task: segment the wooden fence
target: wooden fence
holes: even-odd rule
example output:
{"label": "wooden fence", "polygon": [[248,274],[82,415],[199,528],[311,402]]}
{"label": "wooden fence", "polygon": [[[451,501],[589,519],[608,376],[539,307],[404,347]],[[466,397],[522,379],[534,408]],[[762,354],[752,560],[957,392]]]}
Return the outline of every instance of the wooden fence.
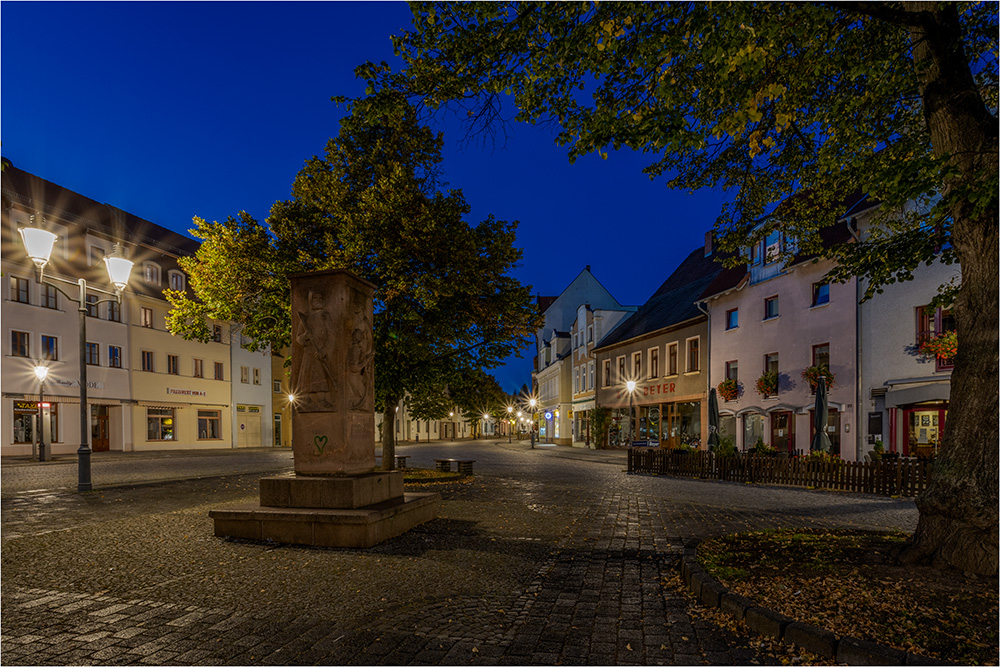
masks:
{"label": "wooden fence", "polygon": [[654,448],[633,447],[628,449],[628,472],[633,473],[720,480],[747,483],[775,484],[850,491],[893,496],[915,496],[926,488],[928,479],[928,462],[917,459],[870,462],[835,461],[811,461],[806,457],[790,457],[737,454],[730,456],[718,456],[711,452],[691,452]]}

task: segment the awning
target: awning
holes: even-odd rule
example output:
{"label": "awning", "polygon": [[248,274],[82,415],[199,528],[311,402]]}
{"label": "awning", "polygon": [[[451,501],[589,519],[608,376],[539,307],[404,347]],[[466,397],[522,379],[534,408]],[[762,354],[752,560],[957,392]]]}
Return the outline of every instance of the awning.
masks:
{"label": "awning", "polygon": [[936,401],[950,401],[950,382],[938,382],[934,383],[916,386],[894,387],[890,388],[885,397],[885,407],[896,407],[909,404]]}

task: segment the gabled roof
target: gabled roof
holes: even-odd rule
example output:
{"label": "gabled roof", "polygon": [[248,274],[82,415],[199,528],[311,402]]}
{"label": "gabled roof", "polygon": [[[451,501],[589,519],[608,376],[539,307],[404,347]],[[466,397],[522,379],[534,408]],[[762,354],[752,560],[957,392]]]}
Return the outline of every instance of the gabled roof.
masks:
{"label": "gabled roof", "polygon": [[536,296],[536,302],[538,306],[539,313],[544,313],[556,300],[559,296]]}
{"label": "gabled roof", "polygon": [[682,262],[645,304],[602,339],[595,349],[606,348],[628,340],[673,326],[704,315],[696,305],[703,291],[719,274],[724,268],[714,255],[708,257],[704,256],[704,246],[699,246]]}

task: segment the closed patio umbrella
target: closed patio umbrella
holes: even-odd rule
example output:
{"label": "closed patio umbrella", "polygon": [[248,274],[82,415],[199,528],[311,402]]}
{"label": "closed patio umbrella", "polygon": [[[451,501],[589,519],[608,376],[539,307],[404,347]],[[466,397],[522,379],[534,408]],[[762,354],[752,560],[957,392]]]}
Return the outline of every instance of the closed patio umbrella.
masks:
{"label": "closed patio umbrella", "polygon": [[709,393],[708,414],[708,425],[709,429],[708,442],[708,448],[711,452],[720,444],[719,435],[720,417],[716,389],[712,388]]}
{"label": "closed patio umbrella", "polygon": [[814,435],[811,444],[811,451],[819,451],[830,452],[832,448],[832,444],[827,433],[828,417],[828,404],[826,384],[826,378],[820,377],[817,384],[814,411]]}

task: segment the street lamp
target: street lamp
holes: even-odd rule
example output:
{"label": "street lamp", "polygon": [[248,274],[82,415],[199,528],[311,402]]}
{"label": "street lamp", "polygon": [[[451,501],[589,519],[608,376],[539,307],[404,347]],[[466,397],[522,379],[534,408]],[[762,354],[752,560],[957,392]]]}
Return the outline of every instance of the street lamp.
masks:
{"label": "street lamp", "polygon": [[482,417],[483,421],[483,434],[484,438],[486,437],[487,433],[488,422],[489,416],[487,413],[483,413]]}
{"label": "street lamp", "polygon": [[629,415],[630,419],[629,438],[629,447],[634,443],[634,428],[635,424],[634,420],[633,397],[636,384],[635,380],[630,380],[625,384],[629,393]]}
{"label": "street lamp", "polygon": [[[44,270],[50,258],[57,235],[49,231],[33,227],[18,228],[27,254],[35,266],[35,281],[40,284],[46,284],[56,289],[69,299],[77,301],[79,316],[80,411],[80,446],[78,450],[78,492],[92,491],[91,472],[91,448],[89,442],[89,420],[87,400],[86,323],[88,305],[111,301],[121,304],[122,294],[127,285],[133,265],[132,261],[124,257],[122,246],[115,242],[111,255],[103,259],[114,291],[87,286],[86,280],[81,278],[76,281],[64,279],[57,276],[44,276]],[[88,304],[87,299],[88,290],[112,297]],[[60,284],[78,286],[76,297],[60,288]]]}
{"label": "street lamp", "polygon": [[511,434],[513,423],[511,418],[513,411],[513,406],[507,406],[508,418],[507,423],[508,421],[508,443],[511,444]]}
{"label": "street lamp", "polygon": [[47,460],[45,439],[44,434],[44,411],[43,407],[44,401],[44,382],[47,376],[48,370],[48,366],[36,365],[34,371],[39,383],[38,418],[38,434],[39,438],[38,451],[38,459],[41,463]]}
{"label": "street lamp", "polygon": [[535,412],[537,401],[534,397],[529,400],[529,405],[531,409],[530,437],[531,449],[534,449],[535,445]]}

